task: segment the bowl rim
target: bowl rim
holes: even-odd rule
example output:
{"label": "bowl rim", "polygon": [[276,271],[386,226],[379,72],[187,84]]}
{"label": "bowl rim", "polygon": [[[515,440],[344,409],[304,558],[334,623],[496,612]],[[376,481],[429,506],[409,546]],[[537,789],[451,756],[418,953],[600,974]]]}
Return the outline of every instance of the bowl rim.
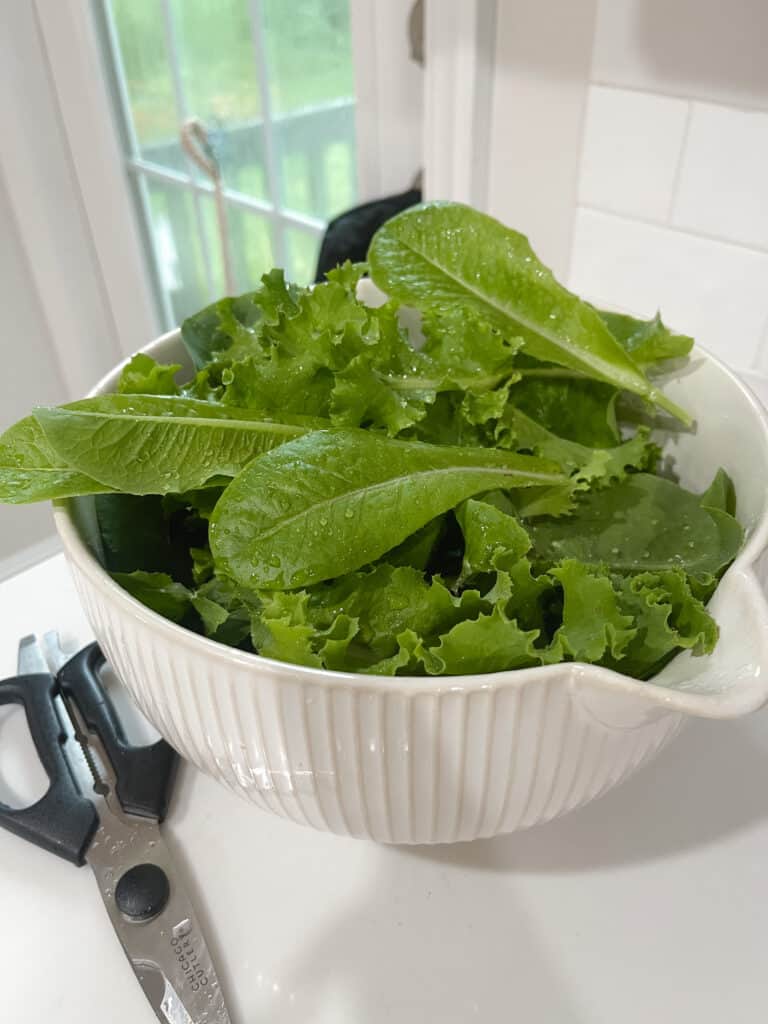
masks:
{"label": "bowl rim", "polygon": [[[181,643],[203,655],[251,670],[256,686],[259,668],[311,684],[323,686],[345,686],[406,696],[452,692],[465,693],[517,687],[567,678],[572,685],[587,682],[614,693],[642,699],[650,704],[702,717],[731,718],[759,709],[768,699],[768,671],[760,687],[735,698],[727,691],[708,694],[683,691],[651,680],[641,681],[607,668],[581,662],[565,662],[552,665],[455,676],[390,676],[330,670],[280,661],[222,644],[167,619],[134,598],[111,577],[82,538],[71,513],[71,498],[54,502],[54,520],[67,558],[82,572],[108,602],[155,631],[159,631],[171,645]],[[768,624],[768,603],[752,567],[759,555],[768,548],[768,482],[762,513],[749,538],[723,578],[739,575],[761,595]],[[714,365],[736,388],[757,417],[762,429],[762,443],[768,450],[768,413],[751,388],[718,358],[696,344],[690,354]],[[132,356],[128,356],[103,375],[89,392],[88,397],[109,392]],[[164,333],[137,351],[150,355],[181,338],[180,327]]]}

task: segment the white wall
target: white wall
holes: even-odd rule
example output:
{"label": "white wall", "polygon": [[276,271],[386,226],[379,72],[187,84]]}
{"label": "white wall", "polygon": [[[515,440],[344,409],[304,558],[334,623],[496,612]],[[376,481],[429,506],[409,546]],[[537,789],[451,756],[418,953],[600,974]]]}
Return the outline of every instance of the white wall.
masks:
{"label": "white wall", "polygon": [[[28,413],[33,406],[78,398],[124,354],[144,343],[155,333],[139,274],[131,272],[130,259],[139,260],[140,248],[126,233],[120,205],[110,197],[115,190],[127,206],[126,190],[105,188],[120,173],[119,165],[103,142],[112,133],[107,100],[90,43],[90,7],[75,0],[0,0],[0,312],[0,429]],[[0,505],[0,578],[37,559],[54,538],[48,505],[13,509]],[[73,150],[72,107],[80,108],[80,126],[88,142]],[[104,182],[103,196],[92,184]],[[89,204],[83,198],[89,182]]]}
{"label": "white wall", "polygon": [[599,0],[582,152],[570,278],[572,288],[592,300],[649,316],[659,307],[667,320],[740,370],[768,399],[768,311],[768,61],[764,55],[768,31],[768,4],[759,0]]}
{"label": "white wall", "polygon": [[[0,431],[29,412],[32,404],[56,403],[66,399],[66,391],[42,311],[13,213],[12,199],[0,176],[0,308],[2,315],[0,324]],[[0,505],[0,578],[34,558],[38,550],[33,549],[52,536],[53,530],[49,505],[12,507]]]}

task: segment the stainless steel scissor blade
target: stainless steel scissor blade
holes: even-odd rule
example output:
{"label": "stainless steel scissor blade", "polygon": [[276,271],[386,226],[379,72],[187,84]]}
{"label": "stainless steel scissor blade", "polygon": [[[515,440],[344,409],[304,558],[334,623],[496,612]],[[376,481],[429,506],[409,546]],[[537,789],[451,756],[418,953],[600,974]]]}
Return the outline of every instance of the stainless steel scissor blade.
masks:
{"label": "stainless steel scissor blade", "polygon": [[[231,1024],[213,963],[191,901],[182,886],[159,828],[154,822],[114,812],[108,794],[96,802],[100,823],[86,857],[95,875],[108,914],[133,969],[158,1019],[165,1024]],[[167,902],[157,916],[147,923],[126,916],[118,905],[120,884],[138,866],[158,867],[168,880]],[[164,896],[151,892],[137,895],[135,909],[140,911],[142,894],[150,901]]]}
{"label": "stainless steel scissor blade", "polygon": [[[213,963],[191,901],[185,891],[156,819],[126,812],[117,795],[117,775],[100,735],[90,730],[77,703],[61,693],[54,699],[62,705],[60,717],[70,753],[69,762],[82,792],[93,802],[99,820],[85,856],[95,875],[101,896],[120,942],[157,1018],[164,1024],[231,1024]],[[54,633],[47,633],[41,649],[34,637],[26,637],[19,645],[19,672],[57,674],[67,660]]]}

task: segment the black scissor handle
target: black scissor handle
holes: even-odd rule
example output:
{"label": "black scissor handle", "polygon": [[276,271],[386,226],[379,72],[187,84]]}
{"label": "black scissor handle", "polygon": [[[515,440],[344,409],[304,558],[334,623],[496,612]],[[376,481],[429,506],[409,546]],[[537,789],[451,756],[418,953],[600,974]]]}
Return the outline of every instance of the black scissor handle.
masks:
{"label": "black scissor handle", "polygon": [[0,682],[0,705],[17,704],[23,706],[29,729],[39,757],[49,779],[49,788],[40,800],[26,808],[13,809],[0,802],[0,826],[77,865],[84,863],[85,854],[98,824],[98,816],[92,803],[79,789],[65,755],[64,747],[67,738],[53,701],[57,683],[48,673],[16,677]]}
{"label": "black scissor handle", "polygon": [[98,645],[93,643],[79,652],[60,670],[57,679],[63,693],[75,702],[88,728],[98,735],[112,764],[115,773],[117,795],[124,810],[130,813],[162,821],[166,815],[179,755],[163,739],[146,746],[132,746],[127,741],[125,733],[99,677],[99,673],[106,661]]}

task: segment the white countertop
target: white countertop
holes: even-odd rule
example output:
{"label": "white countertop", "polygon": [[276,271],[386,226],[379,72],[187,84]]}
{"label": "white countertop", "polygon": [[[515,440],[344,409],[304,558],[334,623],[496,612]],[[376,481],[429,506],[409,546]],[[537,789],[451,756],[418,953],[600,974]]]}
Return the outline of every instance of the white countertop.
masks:
{"label": "white countertop", "polygon": [[[266,815],[187,766],[181,771],[166,829],[205,924],[234,1024],[463,1024],[468,1021],[535,1024],[715,1024],[763,1021],[768,1005],[768,711],[731,723],[693,721],[658,759],[608,796],[557,822],[511,837],[441,848],[390,848],[314,832]],[[0,831],[0,1019],[17,1024],[150,1024],[154,1019],[113,933],[89,870],[75,867]],[[72,644],[92,639],[60,556],[0,585],[0,678],[14,673],[17,638],[57,627]],[[29,770],[30,751],[20,743],[19,717],[0,719],[0,776],[12,787]]]}

